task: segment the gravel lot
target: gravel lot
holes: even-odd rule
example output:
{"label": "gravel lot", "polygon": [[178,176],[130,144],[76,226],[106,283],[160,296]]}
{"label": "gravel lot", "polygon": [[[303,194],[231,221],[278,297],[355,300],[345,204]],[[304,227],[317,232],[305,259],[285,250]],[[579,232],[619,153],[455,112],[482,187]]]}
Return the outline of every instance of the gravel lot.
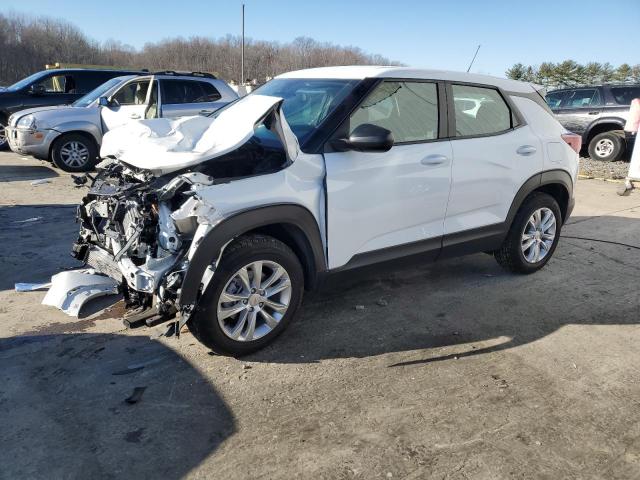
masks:
{"label": "gravel lot", "polygon": [[[480,254],[438,263],[371,272],[368,276],[333,285],[305,298],[300,316],[272,347],[241,360],[212,355],[186,332],[179,339],[159,337],[160,329],[124,330],[116,309],[97,314],[94,305],[78,320],[40,304],[45,292],[14,293],[14,282],[47,280],[53,273],[77,263],[67,254],[76,234],[74,206],[85,190],[73,188],[69,177],[43,163],[0,152],[0,479],[114,478],[331,479],[635,479],[640,478],[640,305],[638,259],[640,244],[640,193],[619,198],[614,184],[592,180],[578,182],[577,206],[551,263],[531,277],[505,274],[488,255]],[[144,389],[139,402],[127,403],[135,388]],[[43,178],[51,182],[33,187],[30,181]]]}
{"label": "gravel lot", "polygon": [[629,161],[625,159],[614,162],[603,162],[598,160],[594,160],[588,157],[580,157],[580,174],[589,177],[601,179],[618,180],[626,178],[629,168]]}

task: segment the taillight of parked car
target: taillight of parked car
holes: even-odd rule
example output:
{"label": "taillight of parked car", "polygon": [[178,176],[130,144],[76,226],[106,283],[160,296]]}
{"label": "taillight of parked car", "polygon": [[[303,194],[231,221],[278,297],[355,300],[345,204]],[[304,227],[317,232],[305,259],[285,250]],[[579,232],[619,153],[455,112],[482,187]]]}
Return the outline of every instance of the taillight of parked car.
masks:
{"label": "taillight of parked car", "polygon": [[561,136],[564,141],[577,153],[579,153],[581,149],[582,143],[582,136],[572,133],[565,133],[561,135]]}

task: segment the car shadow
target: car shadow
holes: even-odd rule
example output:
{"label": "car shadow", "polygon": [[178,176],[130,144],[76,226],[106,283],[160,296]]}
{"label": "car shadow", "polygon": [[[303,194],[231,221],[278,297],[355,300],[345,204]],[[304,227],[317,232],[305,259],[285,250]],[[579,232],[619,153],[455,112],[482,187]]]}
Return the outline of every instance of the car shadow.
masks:
{"label": "car shadow", "polygon": [[80,266],[80,262],[71,257],[70,252],[78,232],[78,227],[75,223],[75,213],[77,206],[73,204],[41,204],[39,205],[14,205],[0,206],[0,272],[0,290],[13,289],[16,282],[42,283],[49,281],[52,275],[63,270]]}
{"label": "car shadow", "polygon": [[145,336],[98,334],[75,334],[71,335],[28,335],[0,340],[0,363],[2,367],[0,389],[0,422],[3,442],[0,451],[1,477],[6,478],[182,478],[214,451],[236,431],[234,415],[215,389],[199,371],[166,346]]}
{"label": "car shadow", "polygon": [[[394,353],[386,362],[387,367],[407,367],[483,355],[532,343],[568,325],[629,325],[639,323],[638,264],[640,220],[620,217],[597,217],[598,228],[593,227],[593,217],[572,217],[574,224],[565,226],[563,237],[554,257],[544,269],[532,275],[517,275],[504,272],[490,255],[480,254],[423,265],[416,265],[364,274],[351,280],[328,285],[323,291],[307,295],[300,314],[278,340],[267,348],[250,356],[248,360],[262,362],[304,363],[343,358],[361,358]],[[605,240],[599,242],[583,238]]]}
{"label": "car shadow", "polygon": [[0,165],[0,183],[4,182],[19,181],[30,181],[42,179],[48,179],[58,177],[59,175],[53,168],[45,165],[28,165],[10,164],[8,165]]}

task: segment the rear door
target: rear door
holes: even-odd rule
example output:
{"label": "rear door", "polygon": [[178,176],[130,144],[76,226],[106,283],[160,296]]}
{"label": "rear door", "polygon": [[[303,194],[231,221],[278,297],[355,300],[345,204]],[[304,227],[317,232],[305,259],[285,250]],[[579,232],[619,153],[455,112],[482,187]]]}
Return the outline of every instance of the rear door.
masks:
{"label": "rear door", "polygon": [[221,96],[220,92],[211,83],[195,79],[160,79],[161,91],[161,116],[171,118],[211,113],[224,104],[224,102],[220,102]]}
{"label": "rear door", "polygon": [[131,121],[142,119],[145,117],[151,96],[151,83],[154,77],[139,77],[126,83],[115,92],[110,98],[110,105],[101,107],[101,115],[103,126],[103,131],[107,131],[125,124]]}
{"label": "rear door", "polygon": [[[502,93],[496,87],[450,83],[448,96],[453,100],[452,118],[454,135],[451,140],[453,159],[451,193],[444,228],[445,238],[444,247],[471,240],[478,236],[491,235],[492,226],[499,227],[505,220],[515,194],[527,179],[542,170],[544,156],[540,140],[523,119],[519,118]],[[464,109],[470,98],[481,103],[476,111]]]}
{"label": "rear door", "polygon": [[601,87],[592,87],[590,88],[580,88],[567,91],[558,109],[553,111],[559,115],[558,119],[567,130],[582,135],[593,121],[597,119],[601,116],[603,107],[603,93]]}
{"label": "rear door", "polygon": [[387,152],[361,152],[353,151],[325,153],[327,201],[328,256],[330,269],[344,265],[357,255],[389,252],[389,247],[396,247],[408,254],[433,249],[436,254],[439,249],[450,185],[452,151],[450,141],[442,134],[446,126],[445,113],[439,105],[444,105],[444,83],[408,80],[387,80],[377,85],[350,117],[342,129],[347,135],[361,124],[373,124],[391,130],[396,144]]}

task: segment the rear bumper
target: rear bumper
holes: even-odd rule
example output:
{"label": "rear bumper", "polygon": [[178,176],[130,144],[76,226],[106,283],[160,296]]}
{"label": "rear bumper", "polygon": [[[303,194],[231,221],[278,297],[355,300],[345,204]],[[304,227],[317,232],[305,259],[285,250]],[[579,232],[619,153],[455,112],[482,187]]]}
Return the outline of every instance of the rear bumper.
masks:
{"label": "rear bumper", "polygon": [[39,159],[48,160],[50,149],[52,142],[61,134],[54,130],[29,130],[12,127],[6,127],[7,139],[10,147],[14,152],[25,155],[31,155]]}

